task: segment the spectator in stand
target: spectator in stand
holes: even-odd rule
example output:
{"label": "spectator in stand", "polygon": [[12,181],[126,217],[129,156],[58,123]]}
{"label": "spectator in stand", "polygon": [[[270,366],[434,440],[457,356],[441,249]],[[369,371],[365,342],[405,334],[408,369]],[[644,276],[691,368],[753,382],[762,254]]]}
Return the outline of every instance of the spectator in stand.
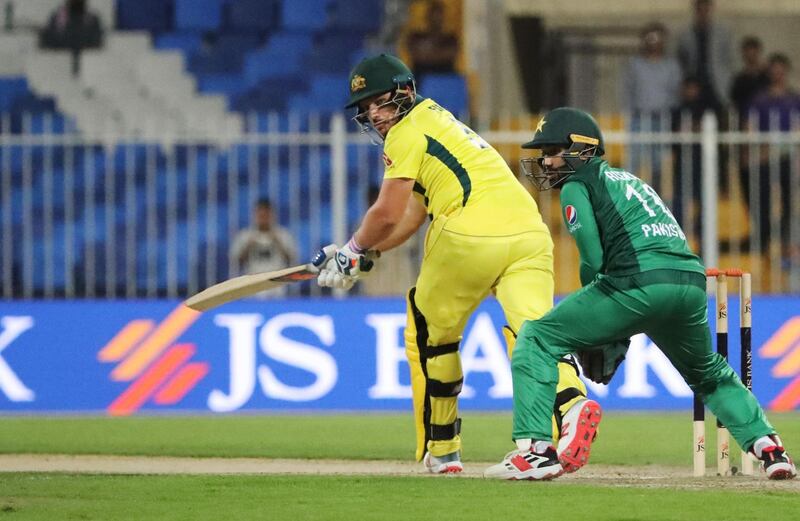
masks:
{"label": "spectator in stand", "polygon": [[707,108],[719,107],[726,104],[731,82],[733,58],[732,41],[729,30],[721,24],[712,20],[713,0],[694,0],[694,24],[678,36],[677,54],[683,73],[683,77],[693,76],[699,81],[701,88],[699,101]]}
{"label": "spectator in stand", "polygon": [[[673,192],[671,204],[668,205],[692,244],[693,250],[697,251],[697,243],[700,239],[701,225],[700,213],[702,209],[700,202],[702,183],[701,175],[702,167],[701,146],[697,144],[674,144],[673,149]],[[689,76],[682,81],[680,104],[674,109],[672,117],[673,132],[700,132],[702,117],[707,108],[702,97],[702,82],[695,77]],[[692,215],[693,209],[698,215]]]}
{"label": "spectator in stand", "polygon": [[[725,109],[728,103],[727,97],[730,91],[733,61],[733,41],[729,29],[712,18],[713,5],[712,0],[694,0],[694,23],[678,36],[677,56],[682,69],[684,78],[690,77],[699,82],[700,90],[698,99],[691,102],[706,110],[714,111],[718,121],[718,127],[722,132],[728,129],[728,113]],[[719,146],[720,171],[726,171],[728,159],[728,146]],[[720,186],[721,193],[728,193],[727,176],[722,176]]]}
{"label": "spectator in stand", "polygon": [[757,37],[749,36],[742,39],[741,54],[744,67],[734,78],[731,90],[731,101],[743,120],[747,117],[745,112],[750,105],[755,95],[767,87],[769,83],[769,78],[764,64],[762,60],[762,43]]}
{"label": "spectator in stand", "polygon": [[87,0],[66,0],[63,5],[58,8],[52,13],[48,22],[39,35],[40,47],[54,49],[64,49],[79,50],[87,48],[98,48],[102,46],[103,40],[103,32],[98,15],[88,10]]}
{"label": "spectator in stand", "polygon": [[39,33],[39,46],[46,49],[63,49],[72,51],[72,73],[78,75],[80,67],[80,54],[83,49],[103,47],[103,31],[98,15],[88,10],[87,0],[65,0],[64,4],[55,10],[51,15],[47,24]]}
{"label": "spectator in stand", "polygon": [[[657,132],[666,130],[669,111],[678,106],[680,87],[680,70],[677,60],[665,54],[666,29],[661,23],[651,23],[644,28],[641,34],[641,53],[631,59],[623,84],[623,105],[631,116],[631,132]],[[642,157],[650,159],[651,185],[659,192],[663,191],[661,184],[661,172],[662,154],[660,145],[632,145],[629,171],[640,172],[648,169],[641,166]]]}
{"label": "spectator in stand", "polygon": [[[741,171],[742,188],[748,205],[757,204],[757,208],[750,208],[750,214],[760,235],[760,243],[762,251],[766,251],[770,245],[770,240],[774,238],[770,216],[777,201],[772,201],[771,194],[774,179],[778,181],[780,196],[779,240],[782,247],[782,256],[787,257],[793,252],[789,251],[790,239],[791,191],[798,188],[791,186],[791,174],[792,170],[790,144],[764,144],[759,147],[758,170],[756,176],[751,173],[748,160]],[[768,58],[767,72],[769,80],[768,87],[756,95],[748,109],[748,125],[763,132],[770,131],[788,132],[800,130],[800,95],[789,85],[790,60],[785,54],[775,53]]]}
{"label": "spectator in stand", "polygon": [[[231,246],[230,253],[233,264],[237,266],[241,274],[251,274],[282,269],[293,265],[297,258],[295,242],[288,230],[275,223],[274,213],[270,201],[266,199],[260,199],[255,205],[253,217],[254,221],[252,227],[240,231],[235,237]],[[259,293],[260,298],[272,298],[286,296],[287,286]]]}
{"label": "spectator in stand", "polygon": [[456,35],[444,32],[445,20],[445,8],[439,0],[428,0],[427,5],[427,14],[426,19],[428,23],[427,29],[410,33],[407,37],[406,42],[407,48],[411,58],[413,74],[418,85],[422,83],[426,74],[455,73],[455,65],[459,50],[459,41]]}

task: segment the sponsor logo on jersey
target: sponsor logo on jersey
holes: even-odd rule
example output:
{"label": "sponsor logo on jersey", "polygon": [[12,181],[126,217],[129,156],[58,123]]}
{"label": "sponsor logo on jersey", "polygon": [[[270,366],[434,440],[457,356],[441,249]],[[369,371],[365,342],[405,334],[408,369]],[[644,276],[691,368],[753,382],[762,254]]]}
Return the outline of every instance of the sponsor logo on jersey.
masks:
{"label": "sponsor logo on jersey", "polygon": [[382,156],[383,161],[385,165],[387,168],[391,167],[393,163],[391,159],[385,154],[387,153],[383,153]]}
{"label": "sponsor logo on jersey", "polygon": [[567,205],[565,208],[565,216],[568,224],[571,226],[575,225],[577,221],[577,211],[575,207],[571,205]]}

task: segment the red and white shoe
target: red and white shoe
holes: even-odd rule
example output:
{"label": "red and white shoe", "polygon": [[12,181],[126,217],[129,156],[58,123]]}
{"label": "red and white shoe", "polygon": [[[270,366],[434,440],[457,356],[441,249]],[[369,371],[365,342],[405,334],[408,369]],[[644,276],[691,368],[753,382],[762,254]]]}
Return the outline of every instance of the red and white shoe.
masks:
{"label": "red and white shoe", "polygon": [[538,452],[531,448],[513,450],[507,454],[501,463],[492,466],[485,470],[483,477],[510,480],[548,480],[558,477],[564,472],[555,449],[551,444],[544,449],[540,448]]}
{"label": "red and white shoe", "polygon": [[561,431],[557,449],[558,457],[565,472],[570,473],[576,471],[588,463],[591,451],[591,445],[595,438],[602,415],[601,407],[595,400],[586,399],[578,402],[571,407],[563,417]]}
{"label": "red and white shoe", "polygon": [[768,478],[772,480],[780,480],[793,479],[798,475],[794,464],[792,460],[786,452],[780,439],[777,435],[769,435],[761,438],[754,443],[752,451],[761,461],[761,465]]}
{"label": "red and white shoe", "polygon": [[460,460],[460,454],[458,451],[453,453],[438,457],[433,455],[429,452],[426,453],[423,459],[423,463],[430,473],[437,474],[455,474],[463,471],[463,466]]}

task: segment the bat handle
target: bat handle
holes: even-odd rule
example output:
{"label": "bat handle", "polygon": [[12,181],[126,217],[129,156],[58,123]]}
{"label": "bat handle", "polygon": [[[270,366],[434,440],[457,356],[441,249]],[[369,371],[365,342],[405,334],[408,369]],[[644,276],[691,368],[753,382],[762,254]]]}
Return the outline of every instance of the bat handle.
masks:
{"label": "bat handle", "polygon": [[312,259],[311,264],[318,269],[322,269],[330,258],[334,255],[338,248],[335,244],[329,244],[317,252]]}

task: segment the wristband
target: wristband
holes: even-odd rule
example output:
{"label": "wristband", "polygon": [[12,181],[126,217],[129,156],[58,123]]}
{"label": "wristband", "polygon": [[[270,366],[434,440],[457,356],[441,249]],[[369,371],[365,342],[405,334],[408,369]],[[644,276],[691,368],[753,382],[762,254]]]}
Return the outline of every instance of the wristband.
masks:
{"label": "wristband", "polygon": [[363,254],[366,250],[359,245],[356,240],[354,234],[348,242],[347,245],[350,249],[352,251],[357,254]]}

